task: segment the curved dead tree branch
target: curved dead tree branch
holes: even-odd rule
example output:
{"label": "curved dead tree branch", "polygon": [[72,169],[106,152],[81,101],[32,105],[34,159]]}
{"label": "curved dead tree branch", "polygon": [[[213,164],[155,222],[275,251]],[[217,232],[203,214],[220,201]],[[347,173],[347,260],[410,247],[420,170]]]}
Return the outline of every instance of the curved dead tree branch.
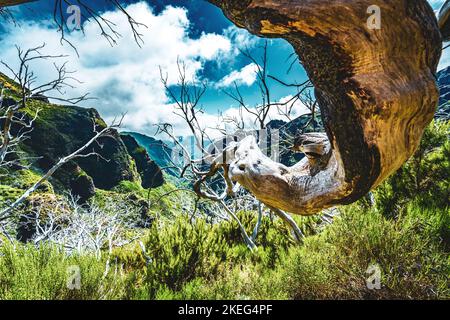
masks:
{"label": "curved dead tree branch", "polygon": [[36,0],[2,0],[1,2],[0,0],[0,5],[1,7],[5,7],[17,5],[33,2],[38,1]]}
{"label": "curved dead tree branch", "polygon": [[313,214],[325,208],[356,201],[398,169],[416,150],[424,129],[433,117],[438,102],[438,91],[434,77],[440,57],[442,41],[437,20],[432,9],[425,0],[401,0],[395,1],[381,0],[376,2],[381,18],[381,28],[371,28],[367,21],[373,9],[373,1],[367,0],[344,1],[340,0],[276,0],[209,0],[220,8],[238,26],[262,37],[286,39],[294,48],[315,87],[315,93],[325,127],[327,139],[312,136],[304,138],[300,141],[314,143],[314,149],[306,144],[301,147],[312,152],[304,160],[290,168],[274,162],[261,153],[254,138],[249,137],[240,142],[235,159],[230,166],[230,177],[242,185],[268,206],[303,215]]}
{"label": "curved dead tree branch", "polygon": [[[76,0],[54,0],[53,17],[53,21],[57,28],[57,29],[61,36],[60,40],[61,44],[65,42],[73,48],[78,55],[78,52],[76,48],[66,37],[66,33],[72,30],[68,25],[67,22],[68,13],[66,9],[72,6],[78,6],[81,10],[80,14],[84,21],[93,21],[97,26],[100,31],[100,34],[112,45],[116,45],[118,39],[123,36],[117,31],[117,26],[114,22],[107,19],[99,12],[93,8],[92,1]],[[135,20],[118,0],[106,0],[104,1],[120,12],[126,17],[136,43],[140,47],[144,44],[143,37],[139,30],[142,27],[148,28],[146,25]],[[39,0],[0,0],[0,15],[4,17],[5,19],[15,21],[13,16],[9,10],[8,7],[30,3],[38,1]],[[79,27],[84,34],[83,24],[77,27]]]}

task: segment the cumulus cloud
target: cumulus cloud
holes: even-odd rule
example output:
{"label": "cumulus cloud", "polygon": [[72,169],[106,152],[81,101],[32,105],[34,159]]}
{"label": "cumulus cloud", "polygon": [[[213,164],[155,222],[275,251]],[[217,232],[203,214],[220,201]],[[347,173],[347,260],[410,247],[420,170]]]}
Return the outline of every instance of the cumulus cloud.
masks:
{"label": "cumulus cloud", "polygon": [[264,41],[263,39],[254,36],[250,34],[247,30],[239,28],[233,25],[225,29],[223,33],[226,37],[230,39],[234,45],[233,49],[235,54],[239,54],[239,50],[244,50],[252,47],[256,45],[260,42]]}
{"label": "cumulus cloud", "polygon": [[[144,1],[127,7],[127,11],[138,21],[146,24],[148,28],[141,27],[139,32],[143,34],[144,45],[140,49],[131,37],[127,18],[118,11],[104,13],[105,18],[115,23],[117,31],[124,36],[113,48],[100,36],[95,22],[84,23],[85,36],[79,33],[73,33],[67,36],[69,41],[76,45],[80,59],[69,46],[61,46],[59,36],[50,21],[32,22],[23,22],[20,27],[11,27],[2,39],[0,57],[12,65],[17,61],[15,46],[17,44],[26,49],[46,43],[45,53],[60,53],[68,56],[59,60],[59,64],[67,60],[69,68],[77,71],[76,77],[84,83],[74,90],[70,90],[67,95],[74,96],[87,91],[99,99],[86,102],[86,106],[95,107],[107,121],[123,112],[128,112],[124,123],[127,129],[154,133],[153,123],[171,122],[176,126],[182,127],[182,120],[173,114],[174,108],[166,94],[160,80],[159,66],[169,75],[168,81],[169,85],[177,83],[177,59],[184,61],[187,67],[187,77],[196,79],[206,61],[214,60],[223,55],[230,55],[234,51],[232,41],[227,36],[211,33],[205,33],[194,39],[189,36],[189,22],[186,9],[169,6],[157,16]],[[40,82],[52,79],[55,75],[50,61],[37,61],[32,67]]]}
{"label": "cumulus cloud", "polygon": [[[168,84],[175,84],[177,80],[177,59],[186,62],[188,78],[199,78],[204,65],[210,60],[229,68],[242,49],[250,48],[258,44],[262,40],[235,26],[230,26],[222,34],[204,33],[195,38],[189,36],[190,23],[185,8],[168,6],[160,14],[156,14],[144,1],[127,6],[127,10],[137,21],[145,23],[149,28],[140,28],[145,44],[139,49],[132,37],[126,17],[118,11],[105,12],[104,17],[115,23],[117,31],[123,36],[113,48],[100,36],[97,25],[93,21],[84,23],[85,35],[75,32],[66,36],[77,47],[80,57],[67,45],[61,46],[59,35],[55,30],[52,21],[41,21],[37,22],[21,21],[19,27],[7,26],[7,32],[3,34],[0,44],[0,58],[12,65],[17,61],[15,45],[19,45],[24,49],[38,46],[45,42],[47,47],[42,52],[54,54],[66,54],[66,58],[59,60],[60,65],[67,60],[69,68],[77,71],[76,76],[83,83],[73,90],[67,92],[67,96],[77,96],[88,91],[99,100],[86,101],[85,106],[97,108],[107,121],[126,111],[125,128],[150,134],[154,133],[154,124],[166,122],[172,123],[179,134],[188,134],[183,119],[173,114],[174,106],[168,97],[160,80],[159,66],[169,74]],[[215,85],[224,88],[236,81],[239,85],[250,86],[256,81],[256,64],[249,64],[241,69],[232,71]],[[36,61],[32,67],[37,77],[43,82],[53,79],[55,74],[50,61]],[[214,127],[221,124],[218,115],[210,113],[203,113],[200,118],[205,127]],[[239,115],[239,109],[231,107],[221,112],[226,116]],[[440,68],[450,65],[450,56],[447,50],[441,61]],[[305,107],[299,104],[295,108],[296,116],[306,112]],[[270,119],[282,118],[274,107],[270,114]],[[249,126],[254,122],[251,114],[244,114]],[[7,73],[5,69],[0,67],[0,71]]]}
{"label": "cumulus cloud", "polygon": [[238,85],[244,85],[249,86],[253,85],[256,81],[257,77],[258,66],[254,63],[250,63],[242,68],[243,69],[233,71],[228,75],[218,82],[216,86],[220,88],[232,86],[235,82]]}

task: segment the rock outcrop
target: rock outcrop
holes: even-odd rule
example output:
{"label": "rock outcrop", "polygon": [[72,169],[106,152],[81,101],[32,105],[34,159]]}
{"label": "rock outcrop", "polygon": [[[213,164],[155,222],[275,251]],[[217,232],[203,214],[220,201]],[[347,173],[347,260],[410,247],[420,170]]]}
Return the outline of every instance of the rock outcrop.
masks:
{"label": "rock outcrop", "polygon": [[147,136],[147,135],[135,132],[124,132],[121,134],[131,135],[141,147],[145,148],[145,149],[150,157],[160,168],[164,168],[164,172],[169,174],[173,176],[178,176],[179,172],[170,167],[174,166],[171,161],[172,151],[173,146],[169,145],[170,143],[159,140],[153,137]]}
{"label": "rock outcrop", "polygon": [[[29,101],[29,112],[40,108],[39,115],[30,134],[30,138],[24,141],[24,147],[29,154],[33,154],[38,158],[37,165],[43,170],[48,170],[60,158],[81,147],[87,141],[94,136],[94,130],[102,130],[106,125],[96,110],[71,106],[63,106],[48,104],[41,101]],[[99,156],[92,156],[75,160],[80,169],[92,178],[95,187],[103,189],[111,189],[124,180],[137,181],[139,176],[133,167],[131,159],[123,142],[118,132],[114,131],[111,136],[103,137],[86,152],[96,152]],[[78,179],[78,168],[67,166],[54,176],[61,181],[64,186],[70,186],[73,179]]]}
{"label": "rock outcrop", "polygon": [[125,145],[129,153],[134,160],[136,165],[137,170],[141,176],[142,182],[142,187],[147,188],[154,188],[163,185],[164,181],[163,173],[161,169],[149,156],[145,148],[139,145],[134,137],[128,134],[121,134],[121,138]]}
{"label": "rock outcrop", "polygon": [[[159,169],[144,150],[139,154],[132,147],[126,146],[119,133],[114,130],[110,135],[101,138],[89,148],[84,153],[96,152],[97,156],[81,157],[65,165],[52,176],[51,181],[55,186],[57,190],[69,190],[83,200],[89,199],[95,192],[95,188],[109,190],[117,186],[123,181],[130,181],[142,184],[146,188],[159,186],[164,182]],[[58,105],[49,103],[46,97],[39,96],[29,99],[26,107],[19,110],[26,117],[33,118],[38,109],[38,116],[34,122],[33,129],[28,135],[28,139],[24,140],[20,147],[28,157],[33,158],[32,165],[38,170],[45,172],[55,164],[60,158],[69,154],[81,147],[95,135],[95,131],[99,131],[106,127],[106,124],[99,114],[96,109]],[[10,99],[16,96],[17,85],[6,76],[0,73],[0,82],[8,88]],[[13,136],[21,127],[12,127]],[[133,149],[130,155],[128,149]]]}

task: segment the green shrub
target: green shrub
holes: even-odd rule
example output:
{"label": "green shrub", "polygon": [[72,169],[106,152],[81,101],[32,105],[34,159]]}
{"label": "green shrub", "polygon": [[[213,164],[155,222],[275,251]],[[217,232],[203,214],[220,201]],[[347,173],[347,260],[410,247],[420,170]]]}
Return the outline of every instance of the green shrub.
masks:
{"label": "green shrub", "polygon": [[5,185],[0,185],[0,208],[4,206],[6,203],[15,201],[18,198],[23,194],[23,190]]}
{"label": "green shrub", "polygon": [[[175,186],[167,183],[160,188],[145,190],[135,183],[125,181],[114,191],[97,190],[94,199],[97,204],[106,206],[116,200],[137,212],[129,218],[136,220],[147,214],[155,219],[141,239],[146,249],[144,253],[138,242],[114,249],[110,259],[110,270],[105,277],[106,257],[99,260],[90,255],[67,255],[59,249],[49,246],[36,247],[17,243],[15,249],[4,240],[0,245],[0,299],[99,299],[103,298],[166,299],[376,299],[388,298],[427,299],[433,298],[449,299],[450,249],[449,169],[450,145],[448,138],[449,123],[438,122],[432,124],[425,134],[421,146],[413,158],[374,192],[375,204],[364,200],[352,205],[340,208],[341,215],[330,225],[318,229],[319,217],[296,217],[299,226],[307,236],[302,244],[294,243],[287,227],[277,218],[264,217],[256,241],[258,248],[252,252],[243,243],[241,232],[236,221],[213,223],[211,218],[191,218],[195,197],[188,191],[177,191]],[[67,290],[67,268],[72,265],[79,265],[82,276],[82,290]],[[375,263],[381,270],[381,290],[371,290],[366,286],[367,268]],[[248,233],[252,233],[258,215],[252,211],[237,213]],[[0,199],[12,197],[22,189],[0,186]],[[200,208],[209,214],[215,208],[205,201]],[[51,205],[46,193],[38,196]]]}
{"label": "green shrub", "polygon": [[[24,245],[17,243],[14,248],[10,243],[5,243],[0,248],[0,300],[10,299],[114,299],[122,296],[126,277],[114,272],[115,265],[105,275],[106,265],[106,260],[98,260],[92,255],[76,255],[68,257],[63,251],[51,246],[44,246],[37,248],[31,245]],[[73,274],[70,268],[74,266],[80,269],[80,289],[70,289],[68,285]]]}
{"label": "green shrub", "polygon": [[430,124],[425,131],[419,147],[414,156],[400,169],[378,188],[376,192],[377,205],[383,212],[389,216],[394,217],[399,214],[399,210],[405,207],[413,198],[418,203],[425,206],[433,205],[444,209],[450,202],[450,142],[449,138],[450,134],[450,121],[435,121]]}
{"label": "green shrub", "polygon": [[147,288],[149,297],[154,298],[159,290],[166,288],[176,291],[180,289],[187,282],[197,277],[202,277],[206,278],[217,273],[222,264],[233,256],[232,249],[227,244],[224,237],[217,230],[220,226],[207,224],[202,218],[190,223],[188,216],[182,216],[175,220],[173,224],[164,226],[161,228],[156,224],[154,224],[145,239],[145,245],[147,249],[147,256],[152,259],[145,270],[145,284]]}
{"label": "green shrub", "polygon": [[[29,188],[35,184],[35,183],[41,179],[41,175],[31,170],[27,169],[23,169],[21,170],[17,170],[10,172],[6,174],[0,174],[0,185],[3,185],[18,189],[25,190]],[[37,192],[46,192],[53,193],[54,191],[52,185],[48,181],[44,181],[38,189]]]}
{"label": "green shrub", "polygon": [[118,186],[117,186],[113,189],[115,192],[122,193],[128,193],[141,192],[143,189],[140,184],[141,183],[130,181],[129,181],[123,180],[125,181],[121,181]]}
{"label": "green shrub", "polygon": [[[272,221],[266,217],[262,223],[257,240],[258,249],[252,252],[244,244],[240,230],[236,222],[225,222],[218,224],[212,224],[203,219],[199,218],[192,220],[186,215],[180,215],[171,223],[155,223],[147,233],[143,240],[146,250],[145,257],[138,245],[115,250],[113,256],[119,263],[123,263],[125,270],[133,270],[136,282],[142,283],[146,290],[139,288],[133,292],[129,293],[132,297],[159,298],[173,296],[186,295],[186,290],[193,287],[192,281],[199,283],[215,279],[227,270],[247,261],[248,263],[261,265],[265,268],[274,267],[277,263],[284,250],[293,244],[288,229],[277,219]],[[250,234],[256,222],[256,214],[252,212],[242,212],[238,215]],[[146,264],[149,257],[151,262]],[[191,291],[190,296],[194,295]]]}
{"label": "green shrub", "polygon": [[[409,298],[425,299],[430,298],[450,298],[448,285],[449,266],[448,253],[444,248],[441,240],[434,230],[442,223],[423,221],[417,208],[407,210],[406,215],[396,221],[389,220],[374,209],[365,212],[355,205],[347,208],[340,217],[322,233],[307,238],[302,246],[292,247],[282,255],[281,261],[272,269],[247,261],[222,274],[214,280],[197,288],[197,293],[194,297],[181,293],[182,297],[198,298],[243,299],[283,298],[294,299],[356,299]],[[378,265],[381,271],[381,290],[369,290],[366,285],[366,280],[369,275],[365,272],[372,263]],[[448,210],[442,211],[427,212],[435,216],[449,215]]]}

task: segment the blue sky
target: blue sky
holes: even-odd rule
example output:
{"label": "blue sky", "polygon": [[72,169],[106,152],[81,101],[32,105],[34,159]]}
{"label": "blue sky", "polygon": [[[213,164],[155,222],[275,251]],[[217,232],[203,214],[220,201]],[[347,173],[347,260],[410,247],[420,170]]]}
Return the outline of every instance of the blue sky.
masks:
{"label": "blue sky", "polygon": [[[173,114],[174,105],[164,91],[159,79],[159,66],[169,74],[169,82],[175,84],[177,58],[186,62],[189,76],[201,80],[207,80],[209,84],[203,103],[204,111],[200,118],[206,128],[220,125],[222,120],[217,115],[218,111],[231,117],[237,114],[237,105],[223,91],[232,90],[233,80],[239,84],[246,102],[251,107],[260,103],[259,93],[255,80],[254,65],[238,50],[249,48],[256,58],[262,54],[260,47],[264,41],[231,24],[218,8],[202,0],[191,0],[121,1],[136,20],[149,26],[140,29],[145,42],[141,49],[134,43],[125,17],[102,0],[90,2],[106,17],[116,23],[118,30],[123,36],[113,48],[99,35],[99,31],[94,22],[83,21],[86,34],[74,32],[67,36],[78,49],[80,57],[66,44],[62,46],[51,18],[54,2],[50,0],[41,0],[35,3],[12,8],[19,26],[3,23],[0,27],[0,59],[14,65],[15,57],[14,45],[18,45],[25,49],[46,43],[45,53],[68,55],[59,64],[67,60],[72,69],[77,71],[77,76],[83,83],[66,93],[73,96],[87,91],[99,99],[86,102],[85,106],[96,107],[107,121],[122,112],[127,112],[126,129],[151,134],[155,131],[154,124],[162,122],[174,122],[178,134],[184,134],[183,121]],[[294,49],[284,40],[269,40],[269,73],[290,82],[303,82],[307,75],[297,63],[287,75],[288,64],[287,60]],[[37,62],[33,67],[37,76],[44,81],[55,76],[49,61]],[[274,100],[286,99],[295,92],[272,82],[272,94]],[[434,9],[438,9],[443,1],[430,1]],[[304,108],[299,104],[295,106],[297,114],[304,112]],[[441,67],[449,65],[448,55],[442,60]],[[280,118],[278,112],[272,112],[270,118]]]}

